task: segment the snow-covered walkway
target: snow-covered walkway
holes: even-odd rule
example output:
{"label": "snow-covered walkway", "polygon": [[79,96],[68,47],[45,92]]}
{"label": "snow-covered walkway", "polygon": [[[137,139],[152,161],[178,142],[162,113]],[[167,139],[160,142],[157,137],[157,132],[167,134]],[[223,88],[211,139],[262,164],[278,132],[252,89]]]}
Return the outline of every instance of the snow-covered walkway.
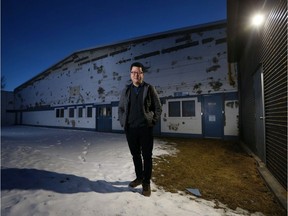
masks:
{"label": "snow-covered walkway", "polygon": [[[2,216],[42,216],[46,215],[53,216],[88,216],[153,215],[157,216],[172,215],[182,216],[193,215],[249,215],[243,210],[234,211],[226,208],[214,209],[214,203],[188,195],[174,194],[159,189],[156,185],[152,184],[152,197],[145,197],[141,195],[141,187],[132,190],[127,186],[128,182],[134,179],[134,168],[124,134],[108,133],[101,133],[89,131],[20,126],[1,128],[1,199],[1,210]],[[173,150],[166,148],[165,143],[155,139],[154,156],[173,153]]]}

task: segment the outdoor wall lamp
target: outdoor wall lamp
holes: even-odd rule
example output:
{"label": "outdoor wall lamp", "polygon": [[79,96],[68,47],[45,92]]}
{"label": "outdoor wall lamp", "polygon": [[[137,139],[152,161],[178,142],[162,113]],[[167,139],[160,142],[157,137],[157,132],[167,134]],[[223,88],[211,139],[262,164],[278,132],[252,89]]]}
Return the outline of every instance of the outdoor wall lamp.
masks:
{"label": "outdoor wall lamp", "polygon": [[256,13],[258,14],[253,15],[251,19],[251,22],[252,26],[257,27],[259,27],[263,24],[264,20],[264,15],[260,13]]}

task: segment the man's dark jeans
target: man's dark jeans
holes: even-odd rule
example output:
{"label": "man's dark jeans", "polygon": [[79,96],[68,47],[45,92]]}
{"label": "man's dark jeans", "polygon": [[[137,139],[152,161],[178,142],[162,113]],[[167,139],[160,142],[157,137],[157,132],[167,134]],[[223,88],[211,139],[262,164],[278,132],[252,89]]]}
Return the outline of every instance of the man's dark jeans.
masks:
{"label": "man's dark jeans", "polygon": [[[127,128],[126,132],[126,136],[131,154],[132,154],[137,179],[143,179],[143,183],[150,184],[150,181],[152,173],[152,161],[153,139],[153,127],[141,127],[139,128]],[[144,166],[143,167],[142,157],[144,162]]]}

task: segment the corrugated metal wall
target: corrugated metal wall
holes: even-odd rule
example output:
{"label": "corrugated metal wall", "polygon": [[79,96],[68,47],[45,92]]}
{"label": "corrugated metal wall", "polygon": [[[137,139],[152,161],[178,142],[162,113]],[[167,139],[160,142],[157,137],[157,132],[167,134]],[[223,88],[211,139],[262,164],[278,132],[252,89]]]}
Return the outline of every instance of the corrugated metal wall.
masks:
{"label": "corrugated metal wall", "polygon": [[265,112],[266,147],[266,163],[267,167],[283,186],[287,189],[287,0],[278,0],[274,5],[267,18],[263,31],[263,49],[262,57],[264,76],[264,90]]}

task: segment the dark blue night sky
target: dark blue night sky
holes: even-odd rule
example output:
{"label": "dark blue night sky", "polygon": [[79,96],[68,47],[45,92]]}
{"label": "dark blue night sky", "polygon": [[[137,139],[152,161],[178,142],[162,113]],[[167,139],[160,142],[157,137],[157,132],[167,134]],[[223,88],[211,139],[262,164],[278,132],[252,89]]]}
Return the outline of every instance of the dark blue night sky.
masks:
{"label": "dark blue night sky", "polygon": [[120,41],[132,38],[179,28],[197,25],[226,19],[226,0],[131,0],[19,0],[1,0],[1,73],[6,79],[6,86],[5,90],[12,91],[21,84],[37,75],[76,51],[103,45],[116,43]]}

